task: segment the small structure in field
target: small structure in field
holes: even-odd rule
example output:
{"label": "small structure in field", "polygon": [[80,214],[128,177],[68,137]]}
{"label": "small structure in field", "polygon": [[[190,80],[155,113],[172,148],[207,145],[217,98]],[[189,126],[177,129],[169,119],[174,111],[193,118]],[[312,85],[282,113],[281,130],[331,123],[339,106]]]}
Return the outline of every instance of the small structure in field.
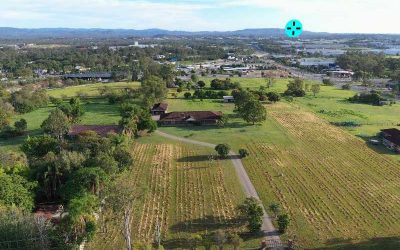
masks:
{"label": "small structure in field", "polygon": [[99,136],[105,137],[109,134],[118,134],[122,132],[122,128],[118,125],[75,125],[73,126],[72,126],[68,134],[70,137],[74,137],[85,132],[92,131],[96,132]]}
{"label": "small structure in field", "polygon": [[395,128],[390,128],[392,129],[383,129],[381,130],[382,140],[383,144],[390,149],[400,153],[400,130],[399,130]]}
{"label": "small structure in field", "polygon": [[151,113],[153,116],[160,115],[164,115],[166,112],[168,108],[168,104],[166,103],[156,103],[158,104],[154,104],[154,105],[151,109]]}
{"label": "small structure in field", "polygon": [[224,103],[233,103],[234,101],[234,97],[232,96],[223,96],[223,99]]}
{"label": "small structure in field", "polygon": [[204,111],[189,111],[187,112],[171,112],[161,116],[159,122],[161,126],[188,125],[217,125],[218,120],[222,119],[222,112]]}

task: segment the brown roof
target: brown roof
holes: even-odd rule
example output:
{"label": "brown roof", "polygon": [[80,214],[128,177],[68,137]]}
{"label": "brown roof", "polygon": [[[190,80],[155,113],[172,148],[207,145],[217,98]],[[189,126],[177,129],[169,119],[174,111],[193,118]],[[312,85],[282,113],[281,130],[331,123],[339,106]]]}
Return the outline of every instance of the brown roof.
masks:
{"label": "brown roof", "polygon": [[382,129],[381,131],[383,132],[384,136],[385,139],[399,146],[400,146],[400,130],[399,130],[395,128],[390,128],[392,129]]}
{"label": "brown roof", "polygon": [[168,104],[166,103],[159,103],[155,104],[151,110],[154,111],[166,111],[168,107]]}
{"label": "brown roof", "polygon": [[222,116],[222,112],[202,111],[191,111],[189,112],[172,112],[168,113],[161,117],[160,121],[185,121],[190,119],[191,120],[196,121],[213,120],[217,120],[221,118]]}
{"label": "brown roof", "polygon": [[93,131],[97,133],[97,134],[101,136],[105,136],[110,133],[119,133],[122,131],[121,130],[120,126],[116,125],[75,125],[74,127],[73,125],[69,132],[69,135],[75,136],[87,131]]}

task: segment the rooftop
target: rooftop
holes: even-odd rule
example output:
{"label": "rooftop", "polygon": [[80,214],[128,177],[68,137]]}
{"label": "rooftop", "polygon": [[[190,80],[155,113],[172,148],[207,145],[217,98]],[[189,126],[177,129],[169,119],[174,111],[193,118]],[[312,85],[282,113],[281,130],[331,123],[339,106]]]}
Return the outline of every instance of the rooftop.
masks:
{"label": "rooftop", "polygon": [[168,113],[161,117],[160,121],[195,121],[212,120],[216,120],[221,118],[222,116],[222,112],[204,111],[192,111],[188,112],[172,112]]}
{"label": "rooftop", "polygon": [[166,111],[168,107],[168,104],[166,103],[157,103],[156,105],[155,103],[151,110],[154,111]]}
{"label": "rooftop", "polygon": [[400,146],[400,130],[399,130],[395,128],[390,128],[392,129],[383,129],[381,130],[384,134],[385,139],[395,144]]}

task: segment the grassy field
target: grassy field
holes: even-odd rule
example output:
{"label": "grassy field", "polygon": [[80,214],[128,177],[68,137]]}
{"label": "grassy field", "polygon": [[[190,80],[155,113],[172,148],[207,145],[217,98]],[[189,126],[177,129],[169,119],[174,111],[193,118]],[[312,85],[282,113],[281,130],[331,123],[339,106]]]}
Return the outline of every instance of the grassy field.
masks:
{"label": "grassy field", "polygon": [[[60,98],[67,98],[75,96],[79,93],[84,93],[88,96],[87,100],[82,101],[85,112],[79,123],[82,124],[117,124],[120,119],[118,108],[118,104],[114,105],[110,105],[105,98],[99,98],[99,87],[107,86],[113,89],[119,89],[127,87],[139,87],[139,83],[135,82],[131,83],[121,82],[116,82],[114,83],[99,83],[75,86],[48,90],[49,96]],[[24,114],[20,114],[13,117],[12,123],[22,118],[26,119],[28,126],[26,135],[6,140],[0,139],[0,146],[6,149],[17,150],[19,146],[27,136],[32,136],[42,134],[40,127],[43,121],[47,118],[49,114],[55,107],[51,103],[47,107],[38,109],[32,112]]]}
{"label": "grassy field", "polygon": [[[245,198],[229,160],[210,160],[210,156],[215,153],[211,150],[206,148],[172,142],[170,143],[164,139],[164,143],[154,143],[152,137],[144,139],[145,143],[137,142],[132,152],[135,158],[134,167],[131,172],[132,180],[132,189],[144,184],[146,188],[146,193],[143,200],[137,203],[137,212],[132,221],[132,239],[149,242],[153,242],[155,229],[157,222],[161,226],[163,245],[169,249],[187,244],[185,240],[192,233],[200,234],[212,231],[220,228],[239,232],[243,229],[236,219],[237,214],[236,207]],[[107,225],[107,233],[100,233],[88,247],[88,249],[122,249],[124,242],[120,230],[120,226],[116,225],[115,221]],[[111,216],[107,211],[101,219],[106,220]]]}
{"label": "grassy field", "polygon": [[[336,89],[333,87],[321,86],[321,92],[315,97],[309,92],[305,98],[297,98],[291,103],[284,102],[272,105],[266,105],[268,116],[267,121],[260,125],[252,126],[233,116],[233,105],[214,100],[188,100],[172,98],[168,99],[171,111],[186,110],[205,110],[222,111],[231,117],[229,124],[224,128],[190,127],[164,127],[159,130],[181,136],[214,143],[229,143],[234,149],[247,148],[252,154],[243,162],[265,206],[278,201],[292,217],[292,221],[287,238],[296,238],[300,245],[307,248],[347,249],[357,247],[365,249],[395,249],[400,247],[400,242],[396,235],[400,234],[400,225],[397,221],[400,215],[399,196],[400,175],[398,171],[400,166],[400,157],[381,147],[371,146],[362,139],[375,135],[380,129],[395,126],[399,122],[400,112],[399,104],[381,107],[361,104],[351,104],[345,100],[356,92]],[[243,87],[256,88],[266,83],[261,79],[237,79]],[[361,123],[360,127],[352,128],[336,127],[329,123],[329,122],[354,121]],[[271,89],[283,93],[288,81],[280,78]]]}
{"label": "grassy field", "polygon": [[113,89],[122,89],[128,87],[136,88],[140,86],[140,82],[113,82],[111,83],[94,83],[82,85],[73,86],[48,90],[48,92],[49,96],[58,97],[56,98],[65,97],[71,97],[75,96],[80,93],[84,93],[88,96],[99,96],[99,89],[102,87],[109,87]]}

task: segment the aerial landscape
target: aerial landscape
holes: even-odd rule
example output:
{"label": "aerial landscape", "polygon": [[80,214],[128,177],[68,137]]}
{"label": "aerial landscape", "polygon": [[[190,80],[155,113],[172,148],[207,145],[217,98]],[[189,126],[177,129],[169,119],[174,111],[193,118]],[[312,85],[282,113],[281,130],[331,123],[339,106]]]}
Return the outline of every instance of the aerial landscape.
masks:
{"label": "aerial landscape", "polygon": [[5,0],[0,10],[0,249],[69,249],[106,250],[189,249],[194,250],[235,249],[400,249],[400,29],[394,21],[398,16],[399,3],[391,0],[375,1],[358,1],[286,0],[280,1],[174,0],[91,0],[51,1]]}

